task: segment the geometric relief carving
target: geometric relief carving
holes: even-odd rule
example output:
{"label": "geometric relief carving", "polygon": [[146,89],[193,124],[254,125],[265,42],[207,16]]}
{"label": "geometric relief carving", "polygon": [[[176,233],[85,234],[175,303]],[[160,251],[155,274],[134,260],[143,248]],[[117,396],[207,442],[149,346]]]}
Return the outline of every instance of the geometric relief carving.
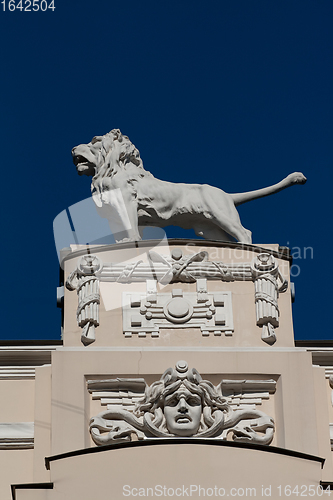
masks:
{"label": "geometric relief carving", "polygon": [[[149,385],[142,379],[118,379],[98,381],[87,381],[88,389],[94,399],[100,399],[102,404],[108,408],[91,419],[89,428],[92,439],[96,445],[102,445],[135,440],[176,437],[202,437],[226,440],[230,436],[235,442],[270,444],[274,436],[274,420],[256,407],[261,404],[262,399],[267,399],[275,390],[276,384],[275,380],[224,380],[217,386],[202,378],[196,369],[190,369],[185,361],[179,361],[174,368],[168,368],[159,380]],[[239,399],[244,400],[241,405]]]}
{"label": "geometric relief carving", "polygon": [[[276,340],[275,328],[279,326],[278,295],[287,289],[287,282],[282,276],[277,263],[273,256],[266,252],[257,255],[253,261],[248,263],[232,263],[228,264],[218,261],[209,261],[207,252],[203,251],[190,255],[184,255],[181,249],[173,248],[170,256],[163,256],[152,250],[148,251],[148,263],[141,260],[129,263],[104,263],[95,255],[87,254],[80,258],[76,269],[68,278],[66,282],[67,289],[77,291],[78,297],[77,322],[82,329],[81,340],[85,346],[95,341],[95,328],[99,323],[98,311],[100,300],[99,281],[122,283],[146,282],[146,294],[123,294],[123,333],[129,338],[135,333],[144,338],[147,334],[158,337],[160,328],[200,327],[203,335],[232,335],[234,329],[231,300],[231,292],[209,293],[207,289],[207,280],[219,280],[224,282],[243,281],[254,281],[254,299],[256,311],[256,323],[262,330],[261,340],[272,346]],[[197,292],[184,292],[179,285],[169,294],[157,293],[156,282],[163,284],[196,283]]]}
{"label": "geometric relief carving", "polygon": [[266,380],[226,380],[221,380],[221,393],[228,398],[231,407],[235,409],[250,408],[254,409],[257,405],[261,405],[263,400],[268,400],[271,394],[275,393],[276,387],[276,381],[272,379]]}
{"label": "geometric relief carving", "polygon": [[144,395],[146,384],[145,380],[142,378],[130,379],[116,378],[118,379],[104,380],[90,380],[88,383],[88,390],[92,395],[92,400],[100,400],[101,406],[107,406],[108,410],[111,407],[122,409],[133,410],[136,404]]}
{"label": "geometric relief carving", "polygon": [[[129,292],[123,292],[123,331],[127,337],[137,334],[142,337],[149,333],[154,337],[159,336],[159,328],[200,328],[203,335],[215,334],[220,336],[224,331],[226,335],[231,335],[234,331],[231,298],[231,292],[207,293],[206,280],[201,280],[197,288],[197,293],[188,293],[179,288],[175,288],[169,293],[151,293],[133,294]],[[151,291],[152,285],[150,281],[149,286]]]}

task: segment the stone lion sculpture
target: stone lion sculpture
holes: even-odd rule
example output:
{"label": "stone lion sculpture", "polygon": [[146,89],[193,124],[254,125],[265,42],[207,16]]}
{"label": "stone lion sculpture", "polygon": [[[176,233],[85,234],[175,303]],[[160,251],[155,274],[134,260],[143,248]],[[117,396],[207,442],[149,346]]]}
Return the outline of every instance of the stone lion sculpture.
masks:
{"label": "stone lion sculpture", "polygon": [[175,225],[187,229],[193,228],[196,234],[206,239],[220,240],[225,241],[234,238],[239,242],[252,243],[251,232],[242,226],[236,207],[243,203],[275,193],[295,184],[304,184],[307,178],[300,172],[292,173],[275,185],[250,192],[231,194],[226,193],[220,189],[209,185],[173,183],[157,179],[149,172],[145,170],[139,152],[129,139],[116,128],[103,136],[96,136],[87,144],[82,144],[72,149],[73,160],[79,174],[92,176],[92,195],[99,214],[107,219],[117,242],[122,241],[136,241],[141,239],[140,227],[145,226],[164,227],[168,225]]}

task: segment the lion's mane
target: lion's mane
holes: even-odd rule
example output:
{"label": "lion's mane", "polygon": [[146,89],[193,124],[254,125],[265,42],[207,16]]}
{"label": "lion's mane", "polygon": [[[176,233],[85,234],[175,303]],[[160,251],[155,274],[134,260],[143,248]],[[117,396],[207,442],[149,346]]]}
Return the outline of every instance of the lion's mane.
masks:
{"label": "lion's mane", "polygon": [[[131,170],[131,177],[143,177],[152,175],[144,169],[142,160],[138,150],[126,135],[123,135],[119,129],[113,129],[108,133],[100,137],[101,141],[100,157],[95,169],[95,174],[92,180],[93,186],[99,180],[105,177],[111,177],[116,174],[119,170]],[[121,147],[119,153],[115,158],[113,153],[116,140]]]}

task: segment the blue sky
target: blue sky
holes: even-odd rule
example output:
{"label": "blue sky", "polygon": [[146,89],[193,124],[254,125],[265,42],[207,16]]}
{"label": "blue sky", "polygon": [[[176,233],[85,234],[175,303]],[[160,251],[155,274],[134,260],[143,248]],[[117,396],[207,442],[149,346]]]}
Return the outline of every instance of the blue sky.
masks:
{"label": "blue sky", "polygon": [[[60,339],[60,311],[56,307],[56,287],[58,283],[58,263],[53,237],[52,222],[60,212],[90,195],[90,179],[78,176],[71,159],[71,147],[119,127],[139,149],[146,169],[157,177],[171,181],[212,184],[228,192],[247,191],[275,183],[293,171],[302,171],[308,178],[307,185],[294,187],[270,197],[241,206],[239,210],[243,225],[252,230],[254,243],[277,243],[294,249],[296,301],[293,307],[296,339],[332,339],[332,277],[330,252],[332,248],[332,45],[333,3],[329,0],[294,0],[142,1],[112,2],[105,0],[55,0],[55,10],[44,12],[4,11],[0,3],[1,78],[0,83],[2,185],[1,208],[1,230],[4,264],[2,268],[2,339]],[[171,229],[168,236],[188,236],[186,231]]]}

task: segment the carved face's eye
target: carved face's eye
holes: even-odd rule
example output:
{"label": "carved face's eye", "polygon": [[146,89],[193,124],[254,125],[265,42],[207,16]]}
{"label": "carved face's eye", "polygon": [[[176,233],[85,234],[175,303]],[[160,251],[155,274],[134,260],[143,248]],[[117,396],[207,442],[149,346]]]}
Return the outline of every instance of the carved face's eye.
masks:
{"label": "carved face's eye", "polygon": [[186,400],[187,403],[191,406],[199,406],[201,403],[201,401],[199,397],[194,397],[196,396],[192,397],[191,397]]}
{"label": "carved face's eye", "polygon": [[167,399],[166,400],[165,405],[168,406],[173,407],[177,406],[178,402],[178,398],[176,397],[172,397]]}

